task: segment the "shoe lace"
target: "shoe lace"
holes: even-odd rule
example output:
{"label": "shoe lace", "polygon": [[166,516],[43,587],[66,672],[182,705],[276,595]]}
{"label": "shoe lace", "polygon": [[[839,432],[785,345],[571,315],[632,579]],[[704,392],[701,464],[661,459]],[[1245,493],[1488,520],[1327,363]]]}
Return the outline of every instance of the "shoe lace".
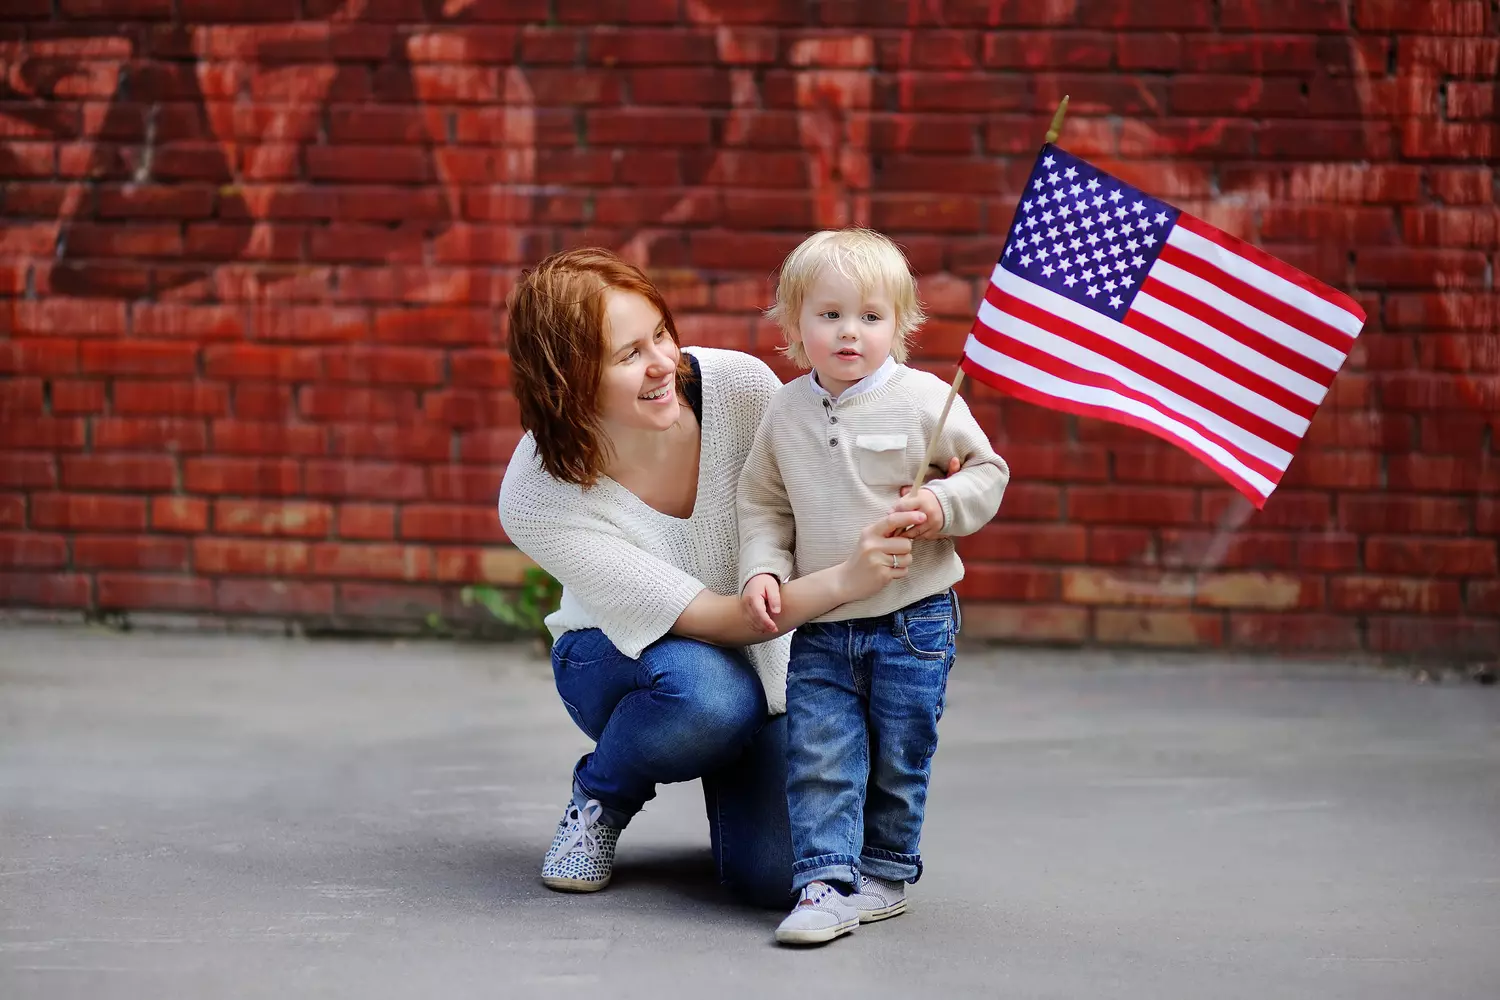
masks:
{"label": "shoe lace", "polygon": [[559,846],[560,854],[567,854],[581,849],[589,858],[598,858],[602,845],[598,829],[600,816],[603,810],[602,804],[596,800],[589,800],[582,809],[576,809],[568,829],[566,838]]}

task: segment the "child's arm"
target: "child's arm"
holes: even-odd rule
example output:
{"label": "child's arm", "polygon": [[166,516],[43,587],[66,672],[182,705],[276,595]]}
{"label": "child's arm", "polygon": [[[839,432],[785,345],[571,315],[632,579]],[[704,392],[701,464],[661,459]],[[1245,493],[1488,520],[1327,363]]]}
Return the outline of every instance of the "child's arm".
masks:
{"label": "child's arm", "polygon": [[784,583],[791,577],[794,567],[795,522],[771,441],[769,412],[759,429],[740,476],[737,495],[737,512],[740,547],[739,572],[739,589],[743,592],[747,583],[755,576],[767,574]]}
{"label": "child's arm", "polygon": [[995,451],[960,395],[954,401],[941,435],[939,454],[955,455],[962,467],[947,478],[927,481],[915,496],[906,493],[894,506],[894,510],[924,510],[928,515],[928,522],[910,535],[915,539],[943,536],[962,536],[974,533],[995,516],[1010,478],[1009,466]]}

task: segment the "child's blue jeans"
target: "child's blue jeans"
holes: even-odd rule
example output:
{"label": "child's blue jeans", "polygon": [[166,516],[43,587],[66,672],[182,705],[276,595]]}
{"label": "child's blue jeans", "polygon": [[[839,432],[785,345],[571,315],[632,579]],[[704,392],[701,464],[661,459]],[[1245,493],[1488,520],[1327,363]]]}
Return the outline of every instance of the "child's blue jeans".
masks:
{"label": "child's blue jeans", "polygon": [[932,759],[961,618],[956,595],[950,589],[882,617],[803,625],[794,634],[788,677],[788,799],[794,860],[793,885],[797,891],[814,880],[841,881],[857,886],[857,873],[892,881],[916,882],[923,871],[919,847]]}

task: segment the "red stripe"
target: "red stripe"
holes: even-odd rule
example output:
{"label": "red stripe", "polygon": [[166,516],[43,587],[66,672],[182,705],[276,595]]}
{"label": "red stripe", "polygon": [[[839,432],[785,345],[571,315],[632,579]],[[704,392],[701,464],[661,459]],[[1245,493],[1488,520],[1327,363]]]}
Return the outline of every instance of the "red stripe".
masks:
{"label": "red stripe", "polygon": [[1083,368],[976,320],[972,332],[980,342],[1000,353],[1066,381],[1114,392],[1143,404],[1167,417],[1189,426],[1231,453],[1244,464],[1275,483],[1283,472],[1194,418],[1169,407],[1146,393],[1120,382],[1111,376]]}
{"label": "red stripe", "polygon": [[1114,361],[1199,406],[1210,411],[1288,453],[1295,453],[1301,437],[1216,394],[1188,378],[1127,348],[1122,344],[1012,295],[991,284],[985,298],[1002,311]]}
{"label": "red stripe", "polygon": [[1368,316],[1355,300],[1274,257],[1257,247],[1220,230],[1204,221],[1183,212],[1178,219],[1178,225],[1304,289],[1311,294],[1352,315],[1363,325]]}
{"label": "red stripe", "polygon": [[1178,267],[1216,286],[1227,295],[1236,298],[1291,327],[1345,354],[1351,349],[1353,338],[1331,326],[1291,306],[1282,300],[1256,288],[1205,260],[1178,247],[1166,244],[1158,259]]}
{"label": "red stripe", "polygon": [[[1048,408],[1135,427],[1185,450],[1201,460],[1242,493],[1259,509],[1263,508],[1268,495],[1262,495],[1251,484],[1193,444],[1146,420],[1115,409],[1056,396],[998,374],[966,356],[961,363],[963,370],[970,376],[1000,391],[1030,403]],[[1279,474],[1270,478],[1273,484],[1279,484]]]}
{"label": "red stripe", "polygon": [[1160,321],[1131,309],[1121,321],[1127,326],[1200,363],[1276,404],[1310,421],[1316,412],[1317,404],[1309,401],[1286,388],[1191,338]]}
{"label": "red stripe", "polygon": [[1195,318],[1271,360],[1327,388],[1331,385],[1336,371],[1242,323],[1199,299],[1148,274],[1141,291]]}

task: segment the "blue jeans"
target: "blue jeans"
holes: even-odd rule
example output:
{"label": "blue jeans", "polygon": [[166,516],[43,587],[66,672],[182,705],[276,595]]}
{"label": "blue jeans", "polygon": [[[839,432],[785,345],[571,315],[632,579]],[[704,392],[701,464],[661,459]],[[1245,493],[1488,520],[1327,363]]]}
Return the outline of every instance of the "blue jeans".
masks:
{"label": "blue jeans", "polygon": [[919,847],[932,759],[961,620],[956,596],[950,591],[920,600],[888,616],[804,625],[794,633],[788,677],[788,800],[794,857],[792,886],[797,890],[817,879],[857,884],[858,873],[893,881],[917,882],[923,870]]}
{"label": "blue jeans", "polygon": [[597,745],[579,760],[573,774],[573,800],[581,807],[591,798],[603,805],[602,821],[621,829],[656,793],[657,784],[702,779],[713,854],[720,881],[749,902],[769,907],[787,906],[791,892],[791,852],[786,799],[786,716],[769,717],[763,687],[753,667],[738,651],[671,635],[655,642],[636,661],[621,654],[600,629],[568,631],[551,648],[556,687],[572,719]]}

